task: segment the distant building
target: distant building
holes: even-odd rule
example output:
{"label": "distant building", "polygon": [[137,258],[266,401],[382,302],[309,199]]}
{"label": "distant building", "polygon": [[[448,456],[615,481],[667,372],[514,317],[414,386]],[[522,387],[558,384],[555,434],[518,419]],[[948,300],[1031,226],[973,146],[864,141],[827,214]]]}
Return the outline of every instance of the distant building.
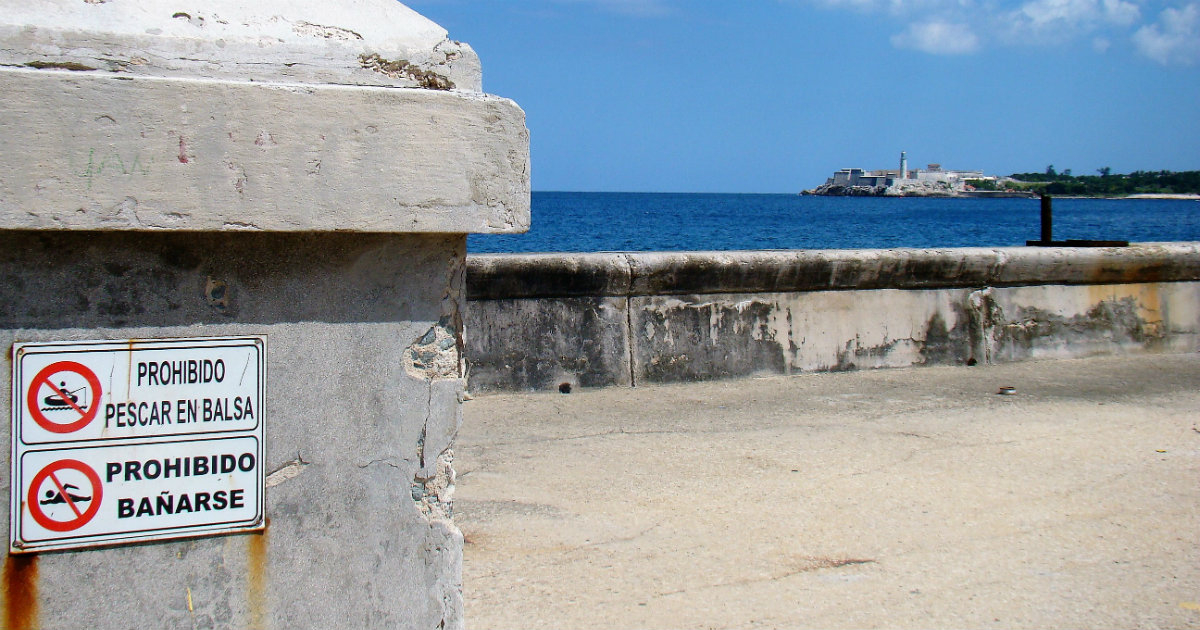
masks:
{"label": "distant building", "polygon": [[801,192],[807,195],[907,197],[1028,197],[1034,193],[1002,189],[1009,179],[986,175],[981,170],[948,170],[935,163],[928,164],[925,169],[909,169],[907,152],[901,152],[898,169],[867,170],[860,168],[844,168],[837,171],[823,185]]}
{"label": "distant building", "polygon": [[871,187],[891,185],[894,178],[887,173],[876,171],[868,173],[860,168],[844,168],[834,173],[833,177],[827,180],[828,184],[848,187],[859,186],[867,186]]}
{"label": "distant building", "polygon": [[996,180],[996,176],[988,176],[977,170],[962,171],[958,170],[943,170],[940,164],[932,163],[927,165],[926,169],[909,170],[906,152],[901,152],[899,169],[887,169],[867,171],[861,168],[844,168],[834,173],[833,177],[827,179],[826,185],[830,186],[853,187],[857,186],[870,187],[883,187],[902,186],[908,182],[942,183],[954,190],[964,190],[967,180]]}

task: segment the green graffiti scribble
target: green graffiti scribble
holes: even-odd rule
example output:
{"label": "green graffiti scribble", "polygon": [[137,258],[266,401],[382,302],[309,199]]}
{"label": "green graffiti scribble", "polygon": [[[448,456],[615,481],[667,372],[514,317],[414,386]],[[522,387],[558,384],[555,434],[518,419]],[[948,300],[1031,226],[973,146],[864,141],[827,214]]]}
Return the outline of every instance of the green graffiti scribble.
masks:
{"label": "green graffiti scribble", "polygon": [[87,167],[78,175],[88,180],[87,189],[91,190],[94,179],[106,173],[113,175],[119,174],[127,176],[132,175],[149,175],[149,167],[141,162],[140,152],[133,155],[132,162],[127,164],[123,158],[114,150],[97,162],[96,155],[96,149],[92,148],[89,152]]}

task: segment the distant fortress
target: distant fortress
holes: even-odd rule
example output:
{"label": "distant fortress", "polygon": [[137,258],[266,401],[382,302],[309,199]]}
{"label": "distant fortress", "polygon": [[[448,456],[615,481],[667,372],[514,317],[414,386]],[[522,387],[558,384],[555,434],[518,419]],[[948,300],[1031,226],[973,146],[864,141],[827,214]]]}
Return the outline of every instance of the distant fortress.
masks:
{"label": "distant fortress", "polygon": [[836,172],[822,185],[802,193],[808,195],[849,196],[912,196],[971,197],[1022,197],[1033,196],[1029,193],[1003,190],[1005,182],[1014,181],[1009,178],[986,175],[981,171],[944,170],[940,164],[928,164],[926,169],[909,170],[906,152],[901,151],[899,169],[890,169],[866,171],[860,168],[844,168]]}

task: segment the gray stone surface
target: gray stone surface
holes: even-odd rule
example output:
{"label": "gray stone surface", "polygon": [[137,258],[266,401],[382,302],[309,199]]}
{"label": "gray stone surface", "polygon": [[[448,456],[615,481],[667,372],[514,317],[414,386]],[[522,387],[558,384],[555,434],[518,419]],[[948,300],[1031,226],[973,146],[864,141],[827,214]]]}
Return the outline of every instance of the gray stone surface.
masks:
{"label": "gray stone surface", "polygon": [[[458,445],[459,490],[456,517],[466,537],[464,584],[470,623],[477,628],[1200,628],[1200,415],[1200,355],[1193,353],[869,371],[554,393],[502,394],[468,401]],[[996,395],[1002,386],[1015,386],[1016,395]]]}
{"label": "gray stone surface", "polygon": [[[947,364],[955,365],[1166,350],[1187,352],[1200,346],[1200,244],[1144,244],[1127,248],[1048,248],[647,253],[562,255],[489,255],[468,257],[468,331],[481,331],[468,346],[473,391],[552,389],[564,382],[599,385],[674,382],[768,374]],[[602,325],[583,325],[601,302],[609,307]]]}
{"label": "gray stone surface", "polygon": [[[262,334],[268,336],[266,450],[268,528],[262,535],[231,536],[84,551],[40,554],[36,561],[38,614],[30,628],[461,627],[460,534],[448,518],[454,471],[424,464],[453,457],[449,447],[460,421],[461,374],[456,343],[444,348],[450,370],[413,376],[405,368],[405,354],[456,319],[461,299],[464,235],[362,235],[34,233],[0,232],[0,343],[6,348],[16,341]],[[8,409],[10,390],[4,387],[0,400]],[[435,493],[415,492],[427,486],[438,486]]]}

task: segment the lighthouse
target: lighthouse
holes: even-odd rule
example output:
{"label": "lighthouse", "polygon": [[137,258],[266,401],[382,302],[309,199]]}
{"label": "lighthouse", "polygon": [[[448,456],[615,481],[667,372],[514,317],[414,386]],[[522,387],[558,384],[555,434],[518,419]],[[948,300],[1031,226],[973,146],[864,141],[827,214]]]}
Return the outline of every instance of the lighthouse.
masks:
{"label": "lighthouse", "polygon": [[907,162],[906,152],[902,151],[900,158],[900,171],[899,175],[900,179],[908,179],[908,175]]}

